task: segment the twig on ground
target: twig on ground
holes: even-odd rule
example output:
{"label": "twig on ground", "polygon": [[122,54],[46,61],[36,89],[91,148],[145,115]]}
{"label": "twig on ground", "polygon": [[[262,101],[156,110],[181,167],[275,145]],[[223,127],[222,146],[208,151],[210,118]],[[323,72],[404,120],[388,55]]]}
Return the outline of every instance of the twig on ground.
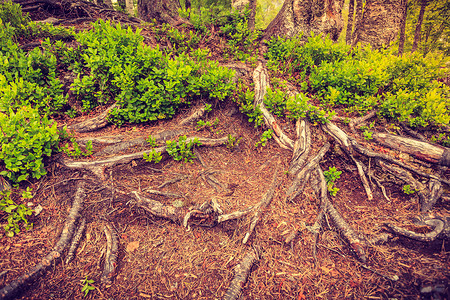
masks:
{"label": "twig on ground", "polygon": [[75,251],[76,251],[83,234],[86,225],[86,221],[85,218],[82,218],[81,223],[78,227],[76,232],[72,240],[67,256],[65,262],[67,264],[71,262],[75,255]]}
{"label": "twig on ground", "polygon": [[103,271],[101,278],[101,282],[107,286],[112,284],[112,280],[117,266],[118,250],[118,236],[115,230],[111,224],[107,222],[104,228],[104,232],[106,237],[107,243],[105,259]]}

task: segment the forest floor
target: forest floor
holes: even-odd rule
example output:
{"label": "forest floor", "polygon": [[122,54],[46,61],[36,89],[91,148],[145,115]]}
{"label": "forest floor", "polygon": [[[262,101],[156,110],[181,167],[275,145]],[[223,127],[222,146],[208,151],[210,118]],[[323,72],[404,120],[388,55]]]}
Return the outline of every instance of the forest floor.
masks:
{"label": "forest floor", "polygon": [[[196,159],[191,163],[177,162],[168,157],[156,165],[140,159],[107,169],[105,181],[99,181],[86,171],[69,170],[58,163],[58,156],[47,164],[48,174],[40,180],[32,183],[34,197],[30,201],[43,207],[42,213],[29,219],[34,225],[32,230],[22,232],[12,238],[0,237],[0,287],[25,273],[50,251],[58,239],[72,203],[78,180],[86,181],[86,197],[81,215],[87,220],[87,228],[74,260],[68,264],[58,260],[48,271],[23,293],[20,299],[84,299],[82,282],[85,278],[95,281],[91,284],[94,288],[85,299],[222,299],[234,276],[234,268],[254,245],[261,250],[261,257],[254,267],[243,290],[242,299],[424,299],[420,292],[423,287],[440,284],[447,286],[450,280],[450,251],[448,241],[438,240],[432,243],[423,243],[398,236],[384,245],[371,245],[368,250],[366,267],[361,264],[340,234],[325,222],[319,236],[316,266],[312,254],[314,235],[311,228],[318,214],[321,199],[309,188],[292,202],[286,200],[286,191],[293,179],[286,175],[293,153],[282,149],[272,140],[264,147],[255,147],[263,130],[254,128],[232,102],[217,103],[204,120],[212,122],[218,118],[218,126],[198,131],[192,125],[181,135],[218,138],[231,134],[239,139],[237,147],[229,149],[225,146],[196,148],[203,160],[204,166]],[[386,231],[382,224],[389,222],[426,232],[428,227],[419,228],[410,221],[418,212],[418,197],[405,195],[400,186],[393,185],[388,187],[389,202],[376,190],[372,201],[368,200],[353,162],[333,144],[321,165],[323,169],[334,166],[343,173],[335,185],[340,190],[330,201],[354,229],[367,235],[376,235]],[[274,196],[246,246],[242,241],[251,221],[250,216],[223,223],[211,228],[193,226],[188,230],[179,224],[152,216],[130,202],[130,198],[111,192],[110,187],[127,192],[136,191],[167,204],[180,203],[187,207],[198,206],[214,197],[225,212],[238,211],[259,203],[271,184],[275,171],[277,183]],[[179,121],[191,113],[191,109],[185,108],[174,119],[141,125],[108,126],[94,133],[74,133],[77,139],[95,136],[121,136],[127,139],[148,136],[165,130],[179,128]],[[119,256],[116,274],[110,287],[106,287],[100,283],[106,239],[102,230],[106,220],[112,223],[119,236]],[[325,137],[318,126],[312,126],[313,153],[325,143]],[[58,120],[58,125],[73,124],[101,113],[100,107],[96,112],[73,119],[63,118]],[[212,174],[227,188],[216,190],[204,180],[203,174]],[[180,198],[169,198],[146,193],[149,189],[178,194]],[[450,203],[438,202],[435,208],[445,215],[450,215]],[[298,229],[297,239],[288,244],[284,242],[287,234]],[[292,124],[283,124],[286,134],[296,135]],[[150,149],[149,145],[128,149],[127,153]],[[173,179],[179,179],[163,188],[159,186]],[[94,153],[102,149],[94,144]],[[396,275],[400,278],[396,281],[391,278]],[[96,159],[88,156],[87,161]]]}

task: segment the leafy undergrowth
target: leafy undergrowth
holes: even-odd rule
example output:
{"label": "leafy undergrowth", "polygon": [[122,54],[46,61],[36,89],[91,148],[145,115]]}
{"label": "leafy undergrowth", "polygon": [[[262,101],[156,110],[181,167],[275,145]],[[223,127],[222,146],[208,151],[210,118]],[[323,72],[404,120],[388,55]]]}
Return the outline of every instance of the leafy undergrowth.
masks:
{"label": "leafy undergrowth", "polygon": [[[286,203],[285,192],[291,180],[284,171],[289,169],[291,153],[281,149],[271,140],[272,132],[264,128],[260,112],[253,107],[254,93],[248,77],[234,82],[234,71],[220,66],[213,59],[226,53],[230,59],[246,61],[250,67],[257,60],[252,48],[259,37],[242,28],[247,16],[230,16],[213,22],[221,31],[215,34],[212,26],[194,22],[194,30],[144,24],[142,30],[100,20],[77,33],[71,28],[31,23],[25,18],[6,23],[0,13],[0,59],[5,63],[0,66],[0,108],[2,131],[2,174],[13,182],[13,203],[3,196],[0,217],[3,226],[14,210],[14,237],[0,236],[0,286],[23,274],[53,247],[71,204],[76,182],[87,174],[68,170],[49,160],[56,155],[89,156],[102,148],[76,145],[76,139],[92,136],[148,137],[167,128],[176,128],[179,120],[194,106],[214,107],[186,136],[231,137],[229,147],[197,148],[207,166],[201,166],[182,136],[167,144],[175,159],[162,159],[149,152],[147,159],[110,169],[107,183],[121,190],[145,192],[178,177],[183,179],[162,189],[184,197],[174,199],[151,195],[164,203],[188,206],[199,205],[215,196],[224,211],[232,212],[258,203],[268,187],[276,165],[281,164],[275,197],[257,227],[251,242],[265,249],[243,292],[247,299],[384,298],[410,298],[418,295],[421,286],[450,278],[445,241],[427,245],[399,238],[385,245],[370,247],[369,264],[378,274],[363,268],[338,233],[325,226],[319,240],[317,267],[312,257],[313,225],[319,209],[319,199],[309,190],[293,203]],[[249,225],[246,218],[211,228],[194,227],[189,231],[176,224],[146,215],[142,210],[130,206],[128,198],[112,193],[96,182],[90,186],[83,213],[89,225],[75,260],[69,265],[58,264],[24,294],[25,299],[115,298],[120,299],[209,299],[222,298],[233,276],[233,268],[242,258],[248,248],[240,243]],[[382,127],[392,131],[400,131],[399,122],[405,121],[432,140],[448,146],[449,138],[439,127],[448,123],[448,88],[435,81],[445,70],[438,68],[442,62],[437,58],[422,60],[415,55],[398,58],[387,51],[381,52],[358,48],[353,50],[315,36],[300,47],[300,40],[273,40],[269,42],[268,65],[275,76],[264,103],[279,120],[288,135],[293,136],[295,119],[306,117],[314,124],[325,123],[337,112],[341,116],[353,117],[377,108],[379,118],[361,130],[359,138],[370,140],[372,130]],[[376,191],[373,201],[368,201],[351,162],[334,147],[322,164],[329,174],[329,188],[335,206],[358,232],[377,234],[383,232],[382,224],[393,219],[406,225],[417,212],[417,195],[406,195],[402,185],[389,186],[391,203]],[[106,241],[102,232],[102,218],[113,221],[120,238],[118,275],[109,289],[100,284],[101,253]],[[99,113],[114,103],[118,105],[108,117],[113,124],[93,134],[68,134],[62,126],[77,123]],[[219,181],[230,189],[215,191],[201,177],[212,169]],[[286,72],[302,92],[292,97],[287,96]],[[323,144],[319,128],[314,125],[312,134],[314,151]],[[300,230],[300,235],[291,246],[283,243],[286,234],[294,229]],[[26,43],[40,38],[41,46],[29,51],[22,50],[17,42]],[[35,208],[38,203],[44,208],[40,214],[30,216],[26,207]],[[212,44],[233,46],[214,53]],[[152,36],[162,45],[148,46],[148,35]],[[441,202],[438,208],[448,215],[449,205]],[[396,283],[379,274],[401,277]],[[226,26],[223,20],[231,21],[238,27]],[[32,194],[32,200],[22,196],[24,191]],[[68,43],[60,36],[74,40]]]}

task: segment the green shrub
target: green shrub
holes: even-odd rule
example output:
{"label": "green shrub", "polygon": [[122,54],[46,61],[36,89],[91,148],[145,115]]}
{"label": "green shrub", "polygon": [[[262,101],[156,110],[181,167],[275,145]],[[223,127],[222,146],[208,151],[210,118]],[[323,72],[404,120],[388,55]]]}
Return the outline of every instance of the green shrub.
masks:
{"label": "green shrub", "polygon": [[24,31],[30,20],[28,14],[24,15],[22,14],[22,10],[20,5],[9,0],[9,1],[0,0],[0,28],[5,27],[9,29],[10,33],[10,39],[14,36],[16,37]]}
{"label": "green shrub", "polygon": [[20,232],[20,225],[22,222],[24,227],[27,231],[32,228],[33,224],[28,222],[27,216],[31,215],[33,210],[22,204],[18,205],[16,202],[11,199],[11,191],[0,191],[0,211],[6,212],[6,217],[7,223],[3,226],[7,236],[12,237]]}
{"label": "green shrub", "polygon": [[177,161],[184,160],[184,162],[193,162],[193,159],[196,159],[195,155],[192,150],[197,145],[201,145],[201,144],[198,140],[198,139],[191,140],[188,142],[185,141],[187,140],[186,136],[181,136],[180,135],[178,143],[177,141],[167,141],[166,144],[167,148],[167,152],[171,157],[172,155],[173,159]]}
{"label": "green shrub", "polygon": [[0,113],[0,126],[2,133],[0,137],[1,146],[0,159],[4,164],[7,170],[0,172],[0,175],[5,176],[12,181],[17,183],[28,179],[30,174],[34,178],[38,179],[47,173],[44,167],[43,158],[51,156],[52,152],[56,147],[59,141],[59,135],[56,122],[51,121],[45,116],[41,117],[36,109],[28,107],[22,107],[16,112],[10,111],[9,114]]}
{"label": "green shrub", "polygon": [[120,24],[113,26],[99,19],[92,30],[78,34],[77,37],[82,45],[81,65],[76,68],[79,72],[71,88],[83,104],[84,110],[88,110],[96,106],[114,99],[118,106],[110,112],[109,120],[120,126],[123,122],[138,123],[173,117],[180,106],[190,105],[193,100],[202,97],[212,98],[223,100],[233,93],[233,85],[230,79],[234,76],[234,71],[218,66],[218,62],[210,62],[204,57],[208,54],[201,50],[192,52],[192,57],[185,54],[172,58],[157,48],[151,48],[142,44],[143,39],[139,34],[139,29],[135,32],[130,28],[122,28]]}

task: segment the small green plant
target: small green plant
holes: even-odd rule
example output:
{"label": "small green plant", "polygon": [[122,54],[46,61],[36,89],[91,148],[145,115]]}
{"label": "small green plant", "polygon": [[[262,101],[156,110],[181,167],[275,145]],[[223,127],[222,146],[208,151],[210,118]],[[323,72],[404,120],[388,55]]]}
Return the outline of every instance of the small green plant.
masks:
{"label": "small green plant", "polygon": [[205,105],[205,111],[208,112],[212,111],[212,105],[207,103]]}
{"label": "small green plant", "polygon": [[150,135],[146,140],[149,144],[152,147],[156,147],[158,146],[155,138],[154,138]]}
{"label": "small green plant", "polygon": [[186,136],[181,136],[180,138],[179,136],[179,141],[168,141],[166,142],[168,154],[173,157],[173,159],[177,161],[184,160],[184,162],[193,162],[193,159],[196,158],[195,155],[192,150],[197,145],[201,145],[197,138],[193,139],[188,142]]}
{"label": "small green plant", "polygon": [[329,167],[329,170],[323,172],[324,174],[325,179],[327,183],[327,188],[331,196],[336,196],[336,195],[339,190],[339,188],[334,187],[335,182],[339,179],[340,179],[340,175],[342,174],[342,171],[337,171],[336,167]]}
{"label": "small green plant", "polygon": [[238,139],[230,134],[228,134],[227,148],[233,150],[231,149],[235,149],[239,144],[242,138],[241,136],[239,139]]}
{"label": "small green plant", "polygon": [[269,130],[264,131],[259,141],[255,144],[255,147],[258,147],[260,145],[263,147],[265,147],[267,143],[273,136],[273,130],[271,129],[267,129]]}
{"label": "small green plant", "polygon": [[219,123],[219,119],[217,117],[213,123],[209,122],[211,121],[206,121],[206,122],[202,120],[197,121],[196,130],[199,131],[206,128],[209,129],[216,128]]}
{"label": "small green plant", "polygon": [[94,283],[94,280],[90,279],[88,281],[88,277],[86,276],[84,280],[81,280],[83,286],[81,291],[84,292],[84,297],[86,297],[91,290],[95,290],[95,287],[90,285]]}
{"label": "small green plant", "polygon": [[62,151],[67,154],[67,155],[75,158],[79,158],[83,156],[86,157],[90,156],[93,152],[93,148],[92,141],[87,141],[85,147],[85,151],[82,150],[79,145],[76,141],[76,139],[72,137],[70,140],[72,144],[71,149],[68,142],[63,146]]}
{"label": "small green plant", "polygon": [[22,204],[18,205],[11,198],[11,191],[4,191],[0,193],[0,211],[7,213],[7,224],[3,226],[7,236],[12,237],[20,232],[20,224],[23,223],[25,229],[28,230],[32,228],[33,224],[28,222],[27,216],[29,216],[32,214],[33,210]]}
{"label": "small green plant", "polygon": [[144,153],[143,155],[143,159],[149,162],[159,163],[162,159],[162,154],[160,152],[156,152],[153,148],[152,151],[147,154],[148,153]]}
{"label": "small green plant", "polygon": [[373,132],[370,131],[366,129],[363,133],[364,139],[368,141],[373,139],[372,134],[373,136]]}
{"label": "small green plant", "polygon": [[410,185],[404,185],[403,188],[403,192],[408,195],[414,194],[416,191],[413,189],[412,189]]}
{"label": "small green plant", "polygon": [[27,187],[25,191],[22,192],[22,198],[25,199],[29,199],[33,198],[32,192],[32,188],[31,187]]}

